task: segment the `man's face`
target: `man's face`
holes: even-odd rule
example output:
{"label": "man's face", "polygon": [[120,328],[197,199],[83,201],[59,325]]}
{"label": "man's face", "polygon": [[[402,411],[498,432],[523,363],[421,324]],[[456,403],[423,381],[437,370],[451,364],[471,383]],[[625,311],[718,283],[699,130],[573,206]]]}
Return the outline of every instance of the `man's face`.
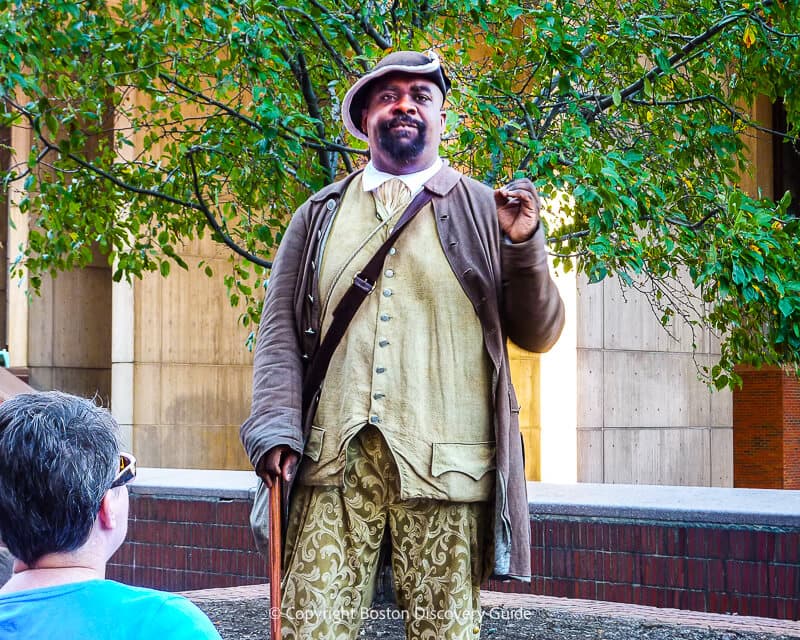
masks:
{"label": "man's face", "polygon": [[362,128],[368,136],[372,161],[379,170],[395,174],[411,173],[428,167],[436,160],[446,114],[442,111],[443,95],[438,86],[426,78],[405,74],[396,74],[380,78],[372,84],[366,107],[362,113]]}

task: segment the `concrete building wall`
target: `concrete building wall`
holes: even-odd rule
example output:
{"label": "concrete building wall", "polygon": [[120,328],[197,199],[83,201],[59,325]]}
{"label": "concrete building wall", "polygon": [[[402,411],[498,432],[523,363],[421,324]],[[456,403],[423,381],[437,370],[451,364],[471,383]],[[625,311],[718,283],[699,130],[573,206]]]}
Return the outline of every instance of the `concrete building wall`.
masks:
{"label": "concrete building wall", "polygon": [[577,360],[578,364],[577,403],[578,480],[583,482],[723,486],[732,486],[732,397],[729,391],[714,392],[698,379],[698,365],[713,365],[719,352],[718,342],[705,329],[697,328],[693,334],[690,328],[678,322],[669,327],[672,336],[662,326],[643,295],[621,287],[616,278],[590,285],[584,278],[577,285]]}
{"label": "concrete building wall", "polygon": [[[249,330],[238,323],[239,311],[231,307],[221,278],[231,267],[227,250],[207,240],[190,242],[182,253],[190,270],[174,268],[167,279],[153,273],[132,285],[129,296],[118,292],[115,296],[115,381],[113,411],[125,427],[134,450],[144,466],[215,469],[247,469],[249,463],[239,442],[238,427],[248,414],[251,394],[252,356],[245,344]],[[202,259],[215,271],[211,279],[195,266]],[[126,358],[126,343],[132,345],[130,358]]]}
{"label": "concrete building wall", "polygon": [[[708,332],[698,329],[693,337],[686,326],[670,326],[674,338],[663,329],[643,296],[630,290],[623,291],[618,281],[612,279],[591,286],[584,280],[578,283],[577,388],[578,414],[577,424],[579,481],[615,483],[626,482],[685,485],[733,486],[733,397],[730,391],[712,392],[696,378],[697,365],[714,365],[719,352],[719,343]],[[751,195],[773,196],[773,141],[769,132],[749,130],[744,137],[750,169],[741,175],[740,186]],[[772,124],[772,102],[763,95],[751,109],[751,117],[768,127]]]}
{"label": "concrete building wall", "polygon": [[105,258],[98,255],[90,268],[61,273],[55,278],[47,276],[42,279],[41,295],[32,297],[29,308],[28,363],[30,374],[29,383],[36,389],[54,389],[89,397],[97,395],[105,405],[109,404],[111,393],[111,271]]}

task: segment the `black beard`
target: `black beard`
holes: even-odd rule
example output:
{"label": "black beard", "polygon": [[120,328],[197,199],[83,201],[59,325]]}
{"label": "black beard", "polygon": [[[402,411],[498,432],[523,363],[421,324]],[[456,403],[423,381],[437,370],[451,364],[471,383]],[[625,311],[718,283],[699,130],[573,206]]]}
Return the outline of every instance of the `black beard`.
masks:
{"label": "black beard", "polygon": [[[426,125],[421,121],[416,120],[408,116],[398,116],[380,125],[378,143],[381,149],[397,161],[401,163],[406,163],[417,157],[424,151],[426,143]],[[402,124],[416,127],[417,133],[416,137],[410,138],[405,135],[397,136],[391,128]]]}

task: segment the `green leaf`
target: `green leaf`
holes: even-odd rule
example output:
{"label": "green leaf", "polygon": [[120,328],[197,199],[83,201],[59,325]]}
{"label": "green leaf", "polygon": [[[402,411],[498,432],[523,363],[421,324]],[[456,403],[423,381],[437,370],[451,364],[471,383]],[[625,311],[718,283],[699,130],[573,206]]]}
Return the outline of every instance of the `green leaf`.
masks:
{"label": "green leaf", "polygon": [[515,20],[524,14],[524,10],[520,6],[516,5],[510,5],[506,10],[507,15],[513,20]]}

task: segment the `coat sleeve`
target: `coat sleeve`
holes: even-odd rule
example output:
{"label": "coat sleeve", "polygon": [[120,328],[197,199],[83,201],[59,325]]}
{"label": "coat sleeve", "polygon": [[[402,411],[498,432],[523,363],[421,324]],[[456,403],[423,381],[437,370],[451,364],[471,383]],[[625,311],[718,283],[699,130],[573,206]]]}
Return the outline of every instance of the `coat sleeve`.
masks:
{"label": "coat sleeve", "polygon": [[503,322],[508,336],[515,344],[528,351],[545,352],[555,344],[562,330],[565,318],[564,305],[550,274],[545,247],[543,226],[541,225],[529,240],[515,244],[505,241],[501,243],[501,251],[503,282]]}
{"label": "coat sleeve", "polygon": [[306,202],[294,215],[284,235],[274,259],[263,308],[254,358],[252,405],[250,415],[240,427],[240,439],[253,466],[272,448],[279,445],[287,445],[299,454],[303,452],[302,418],[302,383],[304,366],[295,313],[295,294],[299,280],[308,230]]}

